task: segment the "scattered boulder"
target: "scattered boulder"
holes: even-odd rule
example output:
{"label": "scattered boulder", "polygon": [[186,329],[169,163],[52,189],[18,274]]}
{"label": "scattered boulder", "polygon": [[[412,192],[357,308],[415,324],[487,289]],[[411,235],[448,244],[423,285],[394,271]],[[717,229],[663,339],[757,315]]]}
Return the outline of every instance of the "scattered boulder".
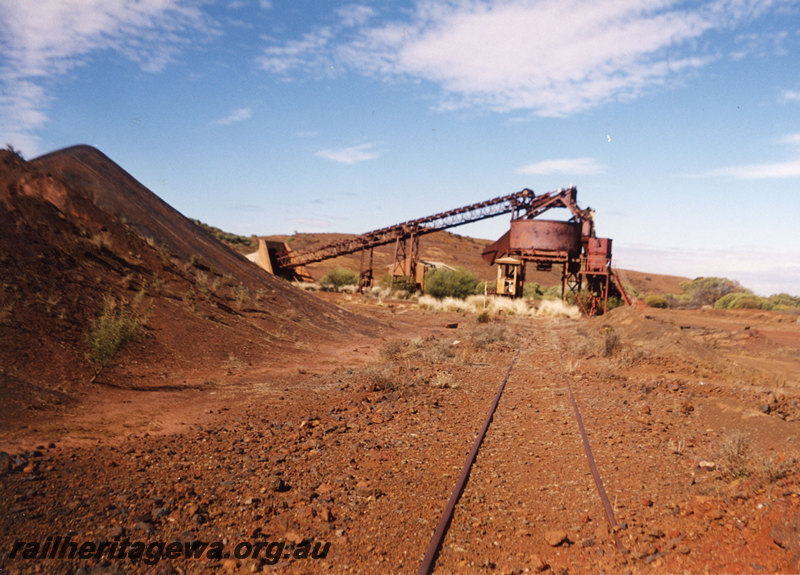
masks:
{"label": "scattered boulder", "polygon": [[545,532],[545,540],[549,546],[556,547],[565,544],[569,543],[568,535],[566,531],[562,530],[549,530]]}
{"label": "scattered boulder", "polygon": [[608,526],[604,522],[597,525],[595,532],[595,538],[602,541],[609,537],[610,533]]}
{"label": "scattered boulder", "polygon": [[286,483],[282,477],[274,475],[268,480],[268,486],[271,491],[276,492],[284,492],[289,490],[290,486]]}
{"label": "scattered boulder", "polygon": [[298,531],[291,529],[285,533],[284,538],[286,541],[295,545],[298,545],[303,542],[304,538]]}
{"label": "scattered boulder", "polygon": [[151,534],[155,531],[155,527],[152,522],[146,521],[139,521],[134,525],[133,529],[136,530],[142,531],[146,533]]}
{"label": "scattered boulder", "polygon": [[535,572],[542,572],[546,570],[550,567],[547,562],[542,559],[539,555],[535,554],[530,557],[530,563],[531,569]]}
{"label": "scattered boulder", "polygon": [[0,452],[0,476],[5,475],[9,473],[13,470],[13,464],[12,457],[8,453],[4,452]]}
{"label": "scattered boulder", "polygon": [[702,460],[698,462],[698,467],[706,471],[714,471],[716,468],[716,463],[711,461],[703,460]]}

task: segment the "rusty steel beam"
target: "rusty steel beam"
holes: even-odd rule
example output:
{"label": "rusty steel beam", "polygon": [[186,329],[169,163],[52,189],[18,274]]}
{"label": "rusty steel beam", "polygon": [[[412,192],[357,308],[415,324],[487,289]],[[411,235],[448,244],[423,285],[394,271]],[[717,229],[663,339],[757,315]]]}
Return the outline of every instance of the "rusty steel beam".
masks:
{"label": "rusty steel beam", "polygon": [[462,225],[479,221],[511,212],[513,219],[535,217],[540,213],[553,207],[562,207],[575,208],[576,187],[551,192],[537,196],[529,189],[414,220],[383,228],[366,233],[351,239],[339,241],[298,252],[291,252],[277,256],[278,267],[285,269],[305,265],[387,244]]}
{"label": "rusty steel beam", "polygon": [[614,282],[623,299],[628,306],[632,306],[633,304],[624,287],[618,273],[616,269],[613,268],[610,270],[612,278]]}

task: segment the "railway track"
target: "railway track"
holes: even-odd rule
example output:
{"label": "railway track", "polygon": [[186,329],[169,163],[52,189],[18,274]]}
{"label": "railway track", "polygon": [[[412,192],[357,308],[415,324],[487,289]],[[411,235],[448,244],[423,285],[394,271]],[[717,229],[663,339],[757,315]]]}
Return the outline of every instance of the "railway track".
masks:
{"label": "railway track", "polygon": [[[556,334],[549,328],[547,341],[542,340],[542,332],[538,332],[539,345],[515,352],[505,373],[417,572],[422,575],[434,572],[461,572],[468,568],[499,569],[514,572],[515,560],[544,569],[547,564],[538,553],[560,555],[560,550],[574,544],[596,547],[599,558],[616,551],[619,561],[627,552],[619,537],[614,508],[602,480],[601,468],[595,460],[576,397]],[[499,565],[498,556],[508,564]]]}

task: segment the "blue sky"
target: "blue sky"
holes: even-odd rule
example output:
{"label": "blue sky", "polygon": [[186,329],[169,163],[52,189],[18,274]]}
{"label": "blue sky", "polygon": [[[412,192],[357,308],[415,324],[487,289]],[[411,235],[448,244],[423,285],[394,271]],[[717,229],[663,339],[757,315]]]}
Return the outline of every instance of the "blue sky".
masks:
{"label": "blue sky", "polygon": [[[11,144],[29,158],[77,143],[93,144],[181,212],[236,233],[347,232],[358,233],[529,188],[541,193],[576,184],[579,204],[596,209],[598,235],[614,239],[616,266],[689,276],[720,275],[731,277],[762,294],[800,290],[800,0],[715,0],[704,2],[613,0],[462,0],[377,1],[229,0],[0,0],[0,144]],[[497,238],[508,228],[507,216],[452,230],[477,237]]]}

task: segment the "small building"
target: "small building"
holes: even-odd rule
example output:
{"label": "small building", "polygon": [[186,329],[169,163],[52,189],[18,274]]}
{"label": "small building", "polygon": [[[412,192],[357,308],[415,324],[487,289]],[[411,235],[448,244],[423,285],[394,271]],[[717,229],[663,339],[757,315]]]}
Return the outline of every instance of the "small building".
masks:
{"label": "small building", "polygon": [[[409,265],[410,260],[407,258],[399,262],[396,262],[387,266],[389,273],[392,278],[413,277],[416,284],[419,289],[424,289],[424,282],[425,276],[429,270],[436,269],[446,269],[456,271],[453,267],[441,262],[422,260],[417,260],[414,266]],[[413,267],[413,275],[412,272],[411,267]]]}

